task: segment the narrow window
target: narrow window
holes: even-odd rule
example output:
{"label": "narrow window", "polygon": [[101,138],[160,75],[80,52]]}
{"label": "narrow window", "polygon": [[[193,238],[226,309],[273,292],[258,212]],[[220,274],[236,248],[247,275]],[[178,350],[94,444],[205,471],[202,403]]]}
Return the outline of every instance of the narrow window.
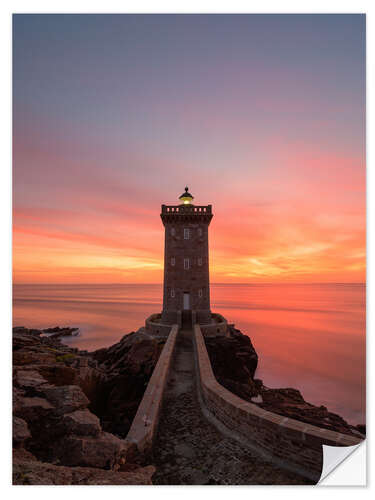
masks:
{"label": "narrow window", "polygon": [[201,237],[202,235],[202,228],[198,228],[198,236]]}
{"label": "narrow window", "polygon": [[198,266],[202,266],[202,259],[200,256],[198,259]]}
{"label": "narrow window", "polygon": [[175,266],[175,257],[171,257],[171,265],[174,266]]}
{"label": "narrow window", "polygon": [[189,258],[184,258],[184,268],[185,270],[189,269]]}
{"label": "narrow window", "polygon": [[200,288],[198,294],[200,298],[203,296],[202,288],[201,290]]}
{"label": "narrow window", "polygon": [[175,236],[175,229],[173,226],[171,229],[171,235],[174,236]]}
{"label": "narrow window", "polygon": [[171,297],[174,298],[175,296],[175,290],[173,289],[171,289]]}
{"label": "narrow window", "polygon": [[189,228],[184,228],[184,239],[189,239]]}

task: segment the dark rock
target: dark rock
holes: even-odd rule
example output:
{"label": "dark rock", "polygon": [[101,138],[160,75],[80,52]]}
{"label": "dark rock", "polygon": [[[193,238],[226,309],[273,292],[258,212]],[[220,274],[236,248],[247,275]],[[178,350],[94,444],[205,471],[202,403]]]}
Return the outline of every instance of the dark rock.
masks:
{"label": "dark rock", "polygon": [[38,371],[48,382],[48,383],[56,386],[73,385],[79,385],[79,372],[75,369],[69,366],[64,365],[59,363],[60,364],[46,365],[41,365],[37,367]]}
{"label": "dark rock", "polygon": [[74,385],[56,386],[48,385],[41,388],[41,392],[45,395],[46,399],[56,408],[55,413],[58,415],[62,415],[66,413],[70,413],[76,410],[82,409],[88,407],[89,401],[79,386]]}
{"label": "dark rock", "polygon": [[13,329],[13,333],[22,334],[34,335],[38,336],[42,334],[42,330],[36,329],[28,329],[22,326],[20,327],[14,327]]}
{"label": "dark rock", "polygon": [[18,370],[16,374],[16,385],[22,389],[33,389],[43,384],[47,384],[47,380],[39,374],[39,372],[35,370]]}
{"label": "dark rock", "polygon": [[228,385],[229,381],[231,380],[241,384],[251,384],[258,364],[258,356],[248,336],[244,335],[232,326],[230,326],[230,337],[206,337],[205,341],[210,360],[216,377],[220,383]]}
{"label": "dark rock", "polygon": [[18,388],[13,385],[13,393],[12,397],[13,403],[13,413],[18,413],[22,405],[22,400],[25,395],[25,391]]}
{"label": "dark rock", "polygon": [[66,331],[72,332],[77,331],[80,329],[77,327],[65,327],[55,326],[57,327],[47,328],[42,330],[43,333],[58,333]]}
{"label": "dark rock", "polygon": [[104,374],[97,384],[95,394],[91,400],[90,409],[100,417],[103,429],[122,437],[126,436],[158,359],[163,346],[165,342],[154,338],[142,331],[138,331],[124,336],[119,342],[108,348],[95,351],[90,355],[98,364],[98,369]]}
{"label": "dark rock", "polygon": [[103,432],[97,436],[77,436],[73,435],[65,436],[58,442],[54,445],[54,453],[56,457],[62,465],[95,467],[108,469],[112,469],[116,463],[120,461],[122,457],[126,455],[126,442],[109,433]]}
{"label": "dark rock", "polygon": [[[280,405],[285,404],[290,405],[293,403],[305,405],[306,403],[299,390],[292,388],[270,389],[263,386],[260,391],[265,404],[276,405]],[[320,407],[323,409],[325,407]]]}
{"label": "dark rock", "polygon": [[66,434],[75,434],[81,436],[90,436],[88,435],[97,436],[101,432],[101,428],[99,418],[87,409],[79,410],[74,412],[63,415],[63,423]]}
{"label": "dark rock", "polygon": [[39,345],[40,345],[40,338],[39,338],[28,333],[18,333],[13,331],[13,351],[16,351],[24,347],[29,348],[35,347]]}
{"label": "dark rock", "polygon": [[17,405],[13,409],[15,415],[26,420],[28,423],[40,420],[51,414],[55,409],[53,405],[45,399],[38,397],[22,397],[17,400]]}
{"label": "dark rock", "polygon": [[37,460],[37,458],[29,451],[22,447],[13,447],[13,453],[12,451],[13,459],[13,463],[20,462],[38,461]]}
{"label": "dark rock", "polygon": [[305,401],[299,390],[291,388],[270,389],[264,386],[260,391],[263,401],[258,405],[267,410],[284,416],[320,427],[345,434],[353,435],[357,435],[353,427],[349,424],[340,416],[334,413],[328,411],[326,407],[322,405],[319,407]]}
{"label": "dark rock", "polygon": [[[126,464],[127,471],[139,467],[125,461],[125,454],[128,460],[138,460],[137,454],[125,441],[105,431],[109,430],[125,437],[128,431],[162,348],[164,344],[141,332],[123,337],[120,342],[108,349],[104,349],[92,354],[62,344],[58,338],[51,338],[56,333],[61,334],[63,329],[57,328],[47,336],[40,336],[25,328],[15,328],[13,334],[14,388],[13,392],[14,428],[14,444],[18,461],[34,461],[47,482],[55,480],[49,472],[44,476],[44,472],[55,464],[59,465],[57,484],[75,484],[68,468],[62,475],[62,464],[78,466],[96,467],[100,475],[100,468],[124,469]],[[106,484],[104,479],[97,478],[90,472],[92,484]],[[35,476],[34,480],[29,478],[30,484],[39,484]],[[17,481],[23,483],[22,474],[17,476]],[[82,480],[82,485],[89,481],[87,475]],[[117,484],[126,484],[124,478]],[[109,481],[118,482],[113,477]]]}
{"label": "dark rock", "polygon": [[54,465],[49,463],[37,461],[29,455],[22,456],[16,451],[13,461],[13,484],[16,485],[152,485],[152,477],[155,471],[154,466],[138,467],[130,471],[117,472],[110,470],[106,470],[90,467],[71,467]]}
{"label": "dark rock", "polygon": [[219,383],[224,387],[230,391],[237,395],[243,399],[248,400],[256,396],[258,396],[259,392],[255,384],[251,379],[246,383],[238,382],[232,379],[218,378]]}
{"label": "dark rock", "polygon": [[356,424],[356,429],[363,435],[365,436],[366,434],[366,425],[364,424],[358,424],[357,426]]}
{"label": "dark rock", "polygon": [[35,352],[22,348],[13,352],[13,365],[29,365],[35,363],[54,363],[56,356],[51,352]]}
{"label": "dark rock", "polygon": [[48,328],[41,331],[45,334],[50,334],[49,337],[53,339],[57,339],[62,337],[73,336],[77,336],[79,333],[79,328],[73,327],[75,328],[67,327],[56,327],[52,328]]}
{"label": "dark rock", "polygon": [[24,445],[26,440],[30,438],[31,434],[28,427],[27,422],[19,417],[13,416],[13,443],[15,447],[20,447]]}
{"label": "dark rock", "polygon": [[259,393],[260,391],[263,387],[263,381],[259,379],[255,379],[253,380],[256,388]]}

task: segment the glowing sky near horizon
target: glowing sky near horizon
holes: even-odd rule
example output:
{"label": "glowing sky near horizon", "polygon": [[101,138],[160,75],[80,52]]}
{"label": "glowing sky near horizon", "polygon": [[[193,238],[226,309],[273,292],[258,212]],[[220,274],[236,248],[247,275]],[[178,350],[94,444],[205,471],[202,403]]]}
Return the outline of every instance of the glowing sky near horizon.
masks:
{"label": "glowing sky near horizon", "polygon": [[13,177],[14,193],[13,258],[14,282],[21,283],[162,282],[164,231],[159,215],[161,203],[174,204],[187,183],[198,205],[211,203],[215,214],[210,227],[211,281],[216,282],[360,282],[365,280],[365,21],[364,15],[15,15],[14,20],[13,72],[14,164]]}

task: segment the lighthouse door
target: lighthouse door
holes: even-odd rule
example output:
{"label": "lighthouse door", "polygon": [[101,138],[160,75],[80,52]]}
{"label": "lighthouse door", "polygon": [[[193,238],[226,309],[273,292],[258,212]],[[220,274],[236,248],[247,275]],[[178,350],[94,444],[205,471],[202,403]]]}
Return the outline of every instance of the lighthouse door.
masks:
{"label": "lighthouse door", "polygon": [[190,309],[190,293],[184,292],[183,295],[183,301],[182,322],[182,327],[185,329],[190,329],[192,326],[192,313]]}
{"label": "lighthouse door", "polygon": [[185,292],[183,294],[183,309],[185,310],[189,310],[190,308],[190,294]]}

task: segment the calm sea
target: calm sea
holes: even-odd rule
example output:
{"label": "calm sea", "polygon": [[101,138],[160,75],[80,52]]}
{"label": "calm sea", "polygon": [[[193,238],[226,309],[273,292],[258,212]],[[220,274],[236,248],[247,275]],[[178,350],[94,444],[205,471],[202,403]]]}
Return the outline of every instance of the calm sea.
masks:
{"label": "calm sea", "polygon": [[[211,285],[212,310],[222,314],[250,337],[259,355],[260,361],[256,376],[270,387],[294,387],[301,390],[306,400],[318,405],[323,404],[331,411],[338,413],[354,424],[365,422],[365,284],[333,284],[283,285],[267,284],[245,285],[218,285]],[[78,326],[82,334],[69,342],[77,348],[92,350],[115,343],[126,333],[136,330],[144,324],[144,320],[150,313],[161,311],[162,289],[161,285],[14,285],[13,325],[40,328],[55,326]]]}

